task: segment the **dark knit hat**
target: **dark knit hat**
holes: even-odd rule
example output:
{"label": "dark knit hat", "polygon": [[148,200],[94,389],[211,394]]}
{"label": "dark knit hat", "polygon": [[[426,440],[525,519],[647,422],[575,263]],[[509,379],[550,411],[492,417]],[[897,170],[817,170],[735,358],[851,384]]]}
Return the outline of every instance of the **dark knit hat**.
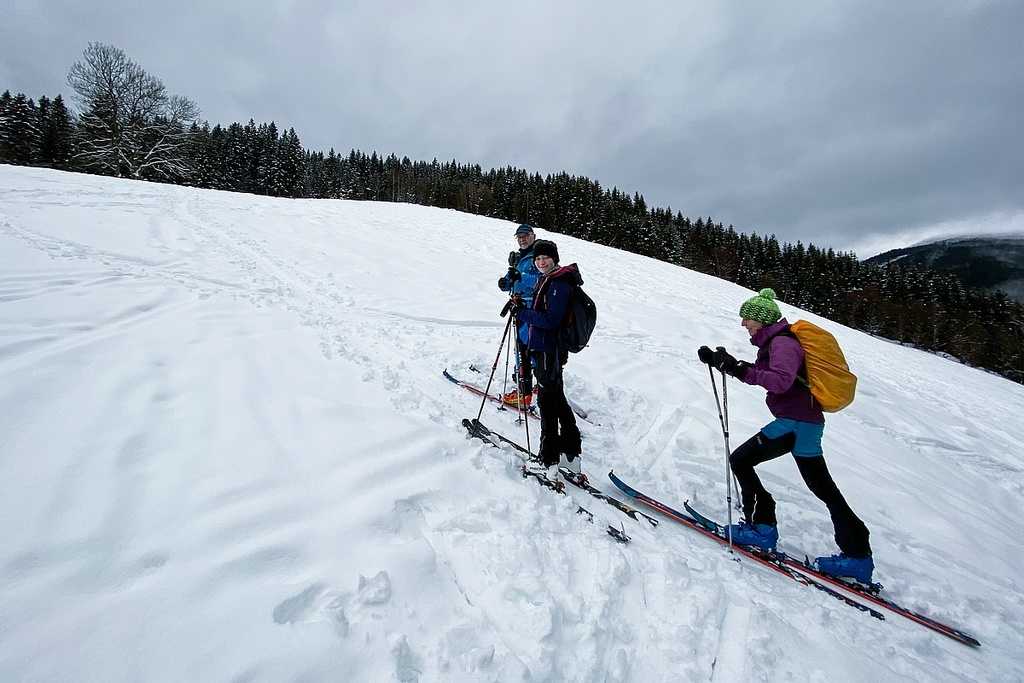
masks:
{"label": "dark knit hat", "polygon": [[517,229],[514,234],[516,235],[523,234],[535,234],[533,227],[527,224],[521,224]]}
{"label": "dark knit hat", "polygon": [[776,294],[773,289],[765,288],[760,291],[757,296],[751,298],[742,304],[739,311],[740,317],[756,321],[765,325],[770,325],[780,320],[782,315],[778,306],[775,302]]}
{"label": "dark knit hat", "polygon": [[542,255],[549,256],[557,263],[559,262],[559,257],[557,247],[554,242],[549,240],[539,239],[533,244],[533,257],[535,258]]}

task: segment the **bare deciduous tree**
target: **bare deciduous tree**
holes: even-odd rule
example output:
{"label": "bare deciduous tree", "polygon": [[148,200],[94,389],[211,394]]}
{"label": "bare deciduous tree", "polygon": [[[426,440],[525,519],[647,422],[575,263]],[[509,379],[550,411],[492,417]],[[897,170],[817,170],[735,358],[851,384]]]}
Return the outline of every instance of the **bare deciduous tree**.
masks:
{"label": "bare deciduous tree", "polygon": [[148,73],[117,48],[99,43],[90,43],[84,54],[84,59],[72,66],[68,76],[68,84],[76,93],[76,100],[83,109],[79,119],[81,139],[76,161],[84,167],[101,173],[123,177],[159,179],[173,179],[182,175],[188,170],[184,155],[190,124],[198,120],[199,110],[188,98],[168,95],[162,82]]}

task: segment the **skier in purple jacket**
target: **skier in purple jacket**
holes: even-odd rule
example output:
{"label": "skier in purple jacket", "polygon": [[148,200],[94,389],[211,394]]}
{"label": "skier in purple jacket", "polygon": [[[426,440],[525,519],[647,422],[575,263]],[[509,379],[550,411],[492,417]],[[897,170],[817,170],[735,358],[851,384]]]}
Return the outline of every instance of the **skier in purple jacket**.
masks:
{"label": "skier in purple jacket", "polygon": [[828,471],[821,446],[825,416],[807,387],[803,348],[792,334],[775,301],[775,291],[763,288],[758,295],[744,302],[739,311],[742,326],[749,332],[751,344],[759,348],[754,364],[737,360],[721,346],[715,352],[705,345],[698,350],[700,360],[748,384],[760,386],[767,390],[766,403],[775,419],[730,454],[730,466],[740,486],[744,520],[731,527],[732,538],[737,543],[773,551],[778,541],[776,503],[755,472],[755,466],[792,452],[801,475],[811,492],[827,505],[834,527],[835,539],[841,554],[816,558],[817,569],[841,577],[850,577],[863,583],[870,583],[873,567],[868,529],[848,505]]}

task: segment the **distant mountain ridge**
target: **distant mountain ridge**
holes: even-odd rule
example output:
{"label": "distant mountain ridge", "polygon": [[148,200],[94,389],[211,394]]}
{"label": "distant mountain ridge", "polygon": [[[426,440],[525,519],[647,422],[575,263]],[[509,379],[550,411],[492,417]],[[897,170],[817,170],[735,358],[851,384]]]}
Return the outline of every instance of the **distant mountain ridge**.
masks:
{"label": "distant mountain ridge", "polygon": [[951,272],[967,287],[1004,291],[1012,299],[1024,304],[1024,237],[978,237],[949,239],[907,248],[891,250],[864,260],[865,264],[880,264],[894,262],[903,265],[932,270],[945,270]]}

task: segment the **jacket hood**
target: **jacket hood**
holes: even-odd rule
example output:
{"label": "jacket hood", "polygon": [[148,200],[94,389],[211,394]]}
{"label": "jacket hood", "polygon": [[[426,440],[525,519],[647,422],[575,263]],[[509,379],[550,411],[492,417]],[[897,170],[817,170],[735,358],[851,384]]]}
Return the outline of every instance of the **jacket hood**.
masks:
{"label": "jacket hood", "polygon": [[582,285],[584,282],[576,263],[564,266],[560,266],[550,273],[540,277],[551,280],[565,280],[576,285]]}
{"label": "jacket hood", "polygon": [[790,325],[784,317],[777,322],[763,327],[750,337],[751,344],[760,348],[770,339],[778,334]]}

